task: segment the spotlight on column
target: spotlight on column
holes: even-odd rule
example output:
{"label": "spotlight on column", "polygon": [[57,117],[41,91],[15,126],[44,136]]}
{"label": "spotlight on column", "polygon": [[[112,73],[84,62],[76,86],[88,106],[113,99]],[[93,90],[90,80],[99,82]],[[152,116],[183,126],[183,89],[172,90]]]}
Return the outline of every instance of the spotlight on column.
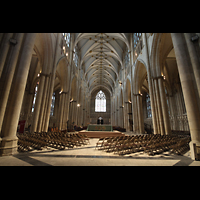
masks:
{"label": "spotlight on column", "polygon": [[77,104],[77,107],[80,107],[80,104]]}

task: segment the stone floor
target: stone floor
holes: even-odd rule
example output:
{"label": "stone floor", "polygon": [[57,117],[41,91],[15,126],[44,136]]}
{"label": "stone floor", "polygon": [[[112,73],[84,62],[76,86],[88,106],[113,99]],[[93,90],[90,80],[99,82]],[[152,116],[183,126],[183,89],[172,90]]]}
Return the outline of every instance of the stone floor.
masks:
{"label": "stone floor", "polygon": [[[40,151],[35,150],[30,152],[20,153],[16,154],[12,156],[8,156],[0,157],[0,166],[200,166],[200,161],[194,161],[190,159],[190,152],[188,152],[183,156],[171,155],[166,152],[162,154],[153,156],[148,156],[146,153],[140,152],[123,156],[119,156],[115,154],[111,153],[107,153],[99,150],[95,150],[96,142],[99,140],[95,138],[96,139],[90,139],[90,144],[84,146],[78,147],[71,149],[60,150],[54,149],[49,147]],[[133,133],[129,132],[125,134],[131,135]]]}

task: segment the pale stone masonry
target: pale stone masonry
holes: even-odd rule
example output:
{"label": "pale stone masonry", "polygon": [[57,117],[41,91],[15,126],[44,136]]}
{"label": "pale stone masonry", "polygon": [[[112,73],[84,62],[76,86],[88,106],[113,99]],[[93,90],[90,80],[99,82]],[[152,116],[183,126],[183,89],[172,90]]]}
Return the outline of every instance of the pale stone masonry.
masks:
{"label": "pale stone masonry", "polygon": [[[147,126],[151,126],[154,134],[169,135],[176,131],[189,131],[191,135],[190,150],[192,159],[195,160],[198,156],[200,141],[200,46],[199,33],[0,33],[0,155],[8,155],[17,153],[17,131],[21,131],[18,124],[25,120],[24,130],[32,132],[47,132],[51,127],[56,127],[60,130],[72,129],[76,126],[86,126],[97,122],[98,117],[103,118],[104,123],[122,127],[136,134],[144,134]],[[95,112],[95,99],[97,94],[101,89],[106,97],[106,112]],[[39,81],[38,89],[36,97],[34,97],[36,85]],[[150,97],[150,106],[146,104],[148,96]],[[35,102],[33,113],[32,111],[33,101]],[[151,113],[150,118],[146,113]],[[52,115],[49,114],[52,109]],[[54,95],[55,101],[52,100]]]}

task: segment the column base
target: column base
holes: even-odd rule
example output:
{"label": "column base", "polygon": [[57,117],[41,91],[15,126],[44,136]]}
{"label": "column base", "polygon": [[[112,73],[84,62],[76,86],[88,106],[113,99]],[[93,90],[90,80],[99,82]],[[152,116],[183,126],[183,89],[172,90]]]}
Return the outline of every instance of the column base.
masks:
{"label": "column base", "polygon": [[199,160],[200,162],[200,151],[199,153],[200,143],[199,142],[195,142],[191,141],[189,144],[190,148],[191,159],[194,160]]}
{"label": "column base", "polygon": [[5,137],[3,138],[2,139],[2,140],[0,144],[0,156],[5,156],[12,155],[17,153],[18,145],[17,146],[18,138],[16,137],[13,138]]}

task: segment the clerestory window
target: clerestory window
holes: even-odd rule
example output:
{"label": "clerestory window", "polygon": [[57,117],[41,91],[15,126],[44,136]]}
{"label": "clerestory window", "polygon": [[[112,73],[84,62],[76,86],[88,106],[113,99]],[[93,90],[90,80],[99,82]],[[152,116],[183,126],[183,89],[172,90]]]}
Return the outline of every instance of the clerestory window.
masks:
{"label": "clerestory window", "polygon": [[135,49],[142,35],[142,33],[134,33],[133,36],[133,46]]}
{"label": "clerestory window", "polygon": [[73,59],[74,63],[76,66],[77,68],[78,66],[78,50],[77,45],[74,49]]}
{"label": "clerestory window", "polygon": [[69,47],[70,41],[70,33],[63,33],[63,36],[68,47]]}

